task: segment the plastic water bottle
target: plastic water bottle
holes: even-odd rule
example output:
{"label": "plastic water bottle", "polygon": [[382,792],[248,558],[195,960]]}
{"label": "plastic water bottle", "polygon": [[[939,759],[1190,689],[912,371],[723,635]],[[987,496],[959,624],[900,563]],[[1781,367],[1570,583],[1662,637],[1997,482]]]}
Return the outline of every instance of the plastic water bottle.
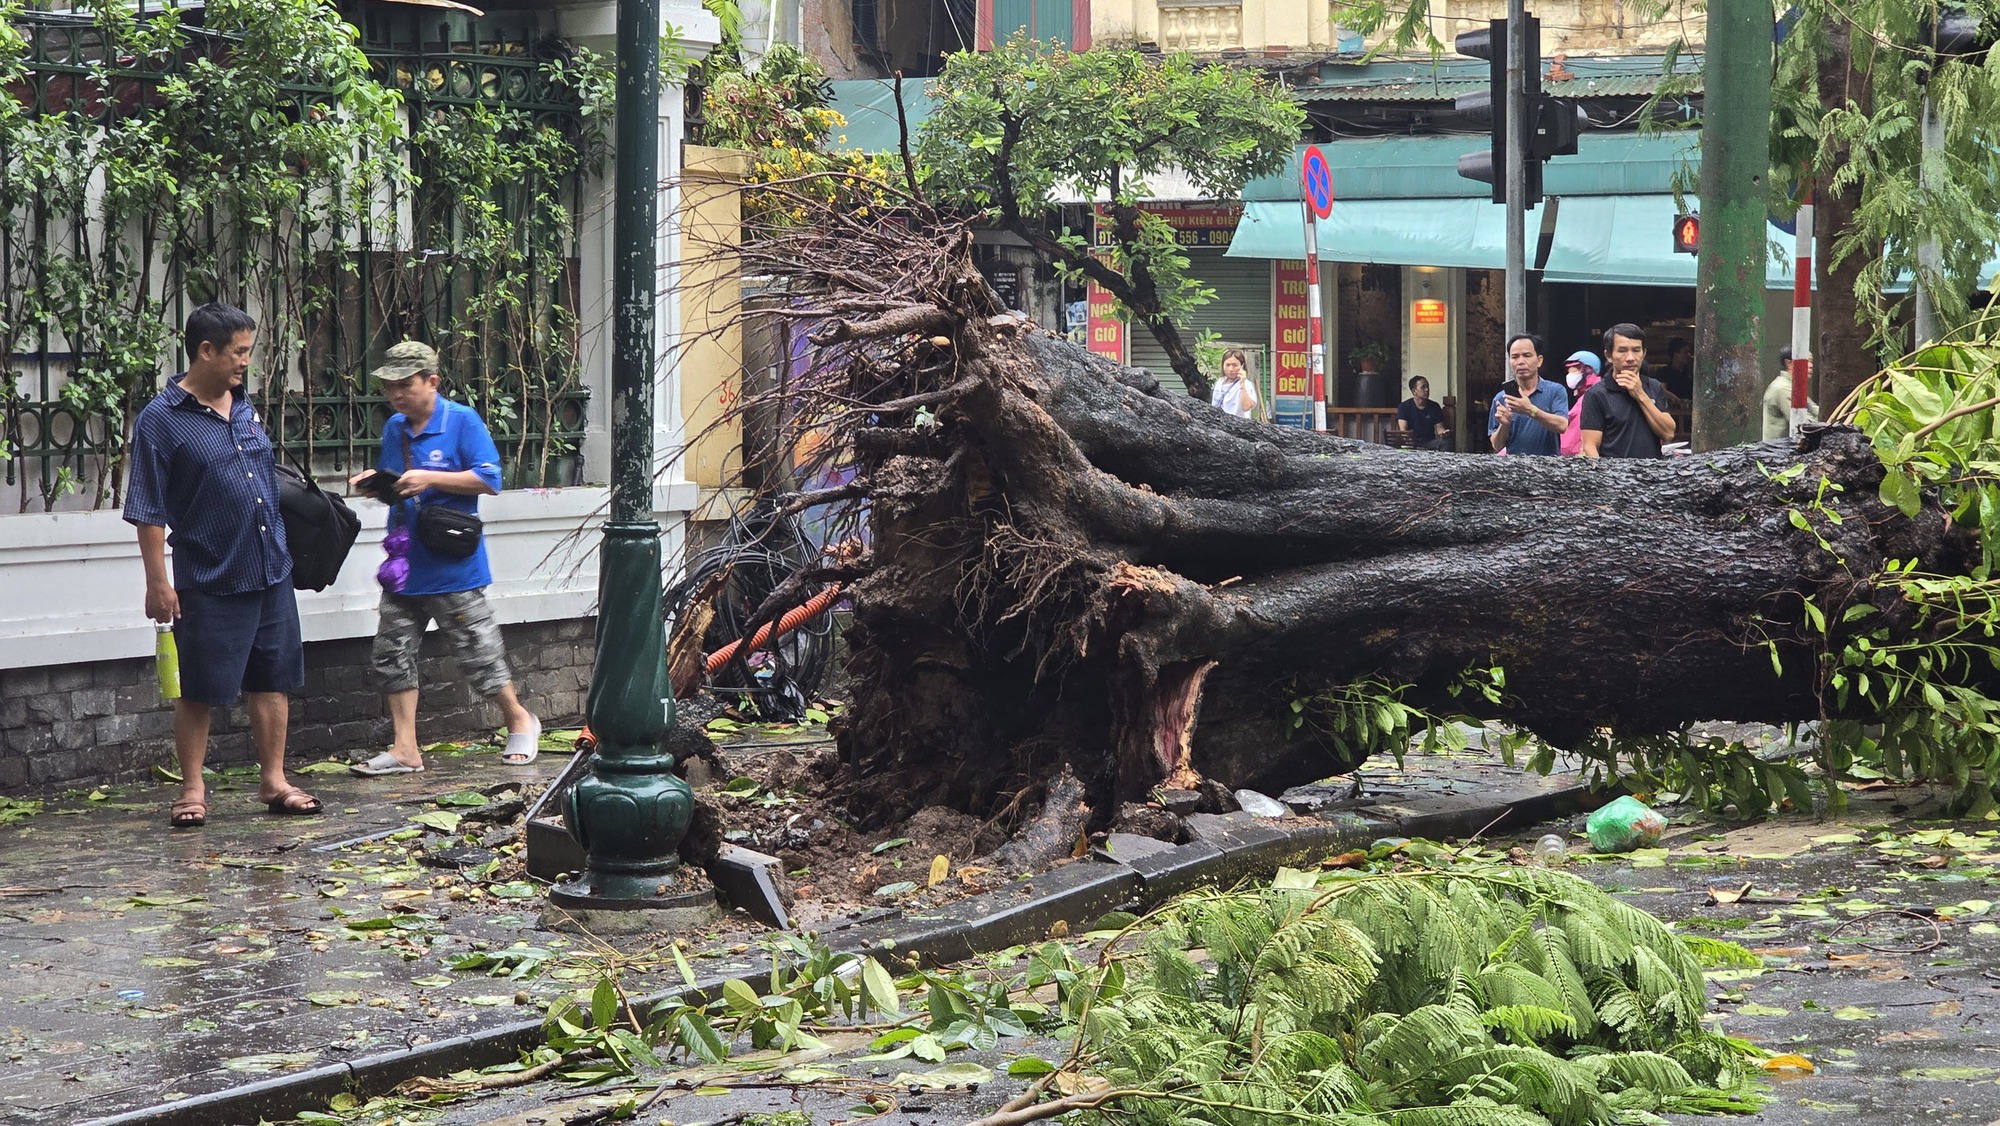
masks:
{"label": "plastic water bottle", "polygon": [[156,670],[160,700],[177,700],[181,695],[181,681],[178,660],[177,642],[170,624],[156,623]]}
{"label": "plastic water bottle", "polygon": [[1555,867],[1563,865],[1566,858],[1566,842],[1561,836],[1554,834],[1545,834],[1536,841],[1531,851],[1532,859],[1537,865],[1545,867]]}

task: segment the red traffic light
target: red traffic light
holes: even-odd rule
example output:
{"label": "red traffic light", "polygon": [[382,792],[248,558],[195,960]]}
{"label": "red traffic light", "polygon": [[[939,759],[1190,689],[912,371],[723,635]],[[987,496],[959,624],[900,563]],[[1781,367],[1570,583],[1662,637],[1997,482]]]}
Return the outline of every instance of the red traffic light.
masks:
{"label": "red traffic light", "polygon": [[1699,246],[1699,228],[1700,222],[1698,214],[1681,214],[1674,219],[1673,233],[1674,251],[1678,253],[1697,254]]}

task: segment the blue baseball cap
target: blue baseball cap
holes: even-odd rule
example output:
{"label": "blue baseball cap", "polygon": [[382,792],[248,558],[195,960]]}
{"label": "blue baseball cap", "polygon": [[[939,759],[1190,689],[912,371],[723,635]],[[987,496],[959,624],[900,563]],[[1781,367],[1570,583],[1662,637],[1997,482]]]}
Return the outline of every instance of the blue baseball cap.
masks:
{"label": "blue baseball cap", "polygon": [[1592,372],[1601,374],[1602,364],[1599,358],[1595,353],[1585,350],[1580,350],[1571,354],[1564,363],[1578,363],[1588,368]]}

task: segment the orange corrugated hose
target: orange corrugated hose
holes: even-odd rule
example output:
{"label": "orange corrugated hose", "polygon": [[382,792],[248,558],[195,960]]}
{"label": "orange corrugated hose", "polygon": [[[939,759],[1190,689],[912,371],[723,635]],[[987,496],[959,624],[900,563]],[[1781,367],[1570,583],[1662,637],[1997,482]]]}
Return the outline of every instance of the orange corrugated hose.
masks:
{"label": "orange corrugated hose", "polygon": [[[794,630],[829,609],[838,599],[842,591],[842,584],[835,583],[829,585],[811,599],[786,613],[774,624],[765,624],[747,644],[753,652],[768,642],[773,636]],[[726,645],[705,658],[705,672],[712,674],[725,665],[745,644],[740,639]]]}

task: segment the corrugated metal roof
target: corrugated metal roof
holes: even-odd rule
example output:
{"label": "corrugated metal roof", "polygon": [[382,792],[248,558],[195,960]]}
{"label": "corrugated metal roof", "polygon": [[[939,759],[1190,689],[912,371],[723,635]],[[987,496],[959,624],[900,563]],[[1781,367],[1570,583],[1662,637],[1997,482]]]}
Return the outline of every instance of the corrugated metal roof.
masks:
{"label": "corrugated metal roof", "polygon": [[[1392,102],[1449,101],[1458,96],[1485,90],[1488,84],[1485,80],[1439,79],[1395,80],[1306,87],[1297,90],[1301,99],[1310,102]],[[1580,74],[1573,78],[1552,81],[1544,77],[1543,90],[1555,96],[1574,98],[1641,97],[1653,95],[1662,82],[1662,75],[1617,74],[1588,76]],[[1698,73],[1674,76],[1691,87],[1688,92],[1701,92],[1701,78]]]}

